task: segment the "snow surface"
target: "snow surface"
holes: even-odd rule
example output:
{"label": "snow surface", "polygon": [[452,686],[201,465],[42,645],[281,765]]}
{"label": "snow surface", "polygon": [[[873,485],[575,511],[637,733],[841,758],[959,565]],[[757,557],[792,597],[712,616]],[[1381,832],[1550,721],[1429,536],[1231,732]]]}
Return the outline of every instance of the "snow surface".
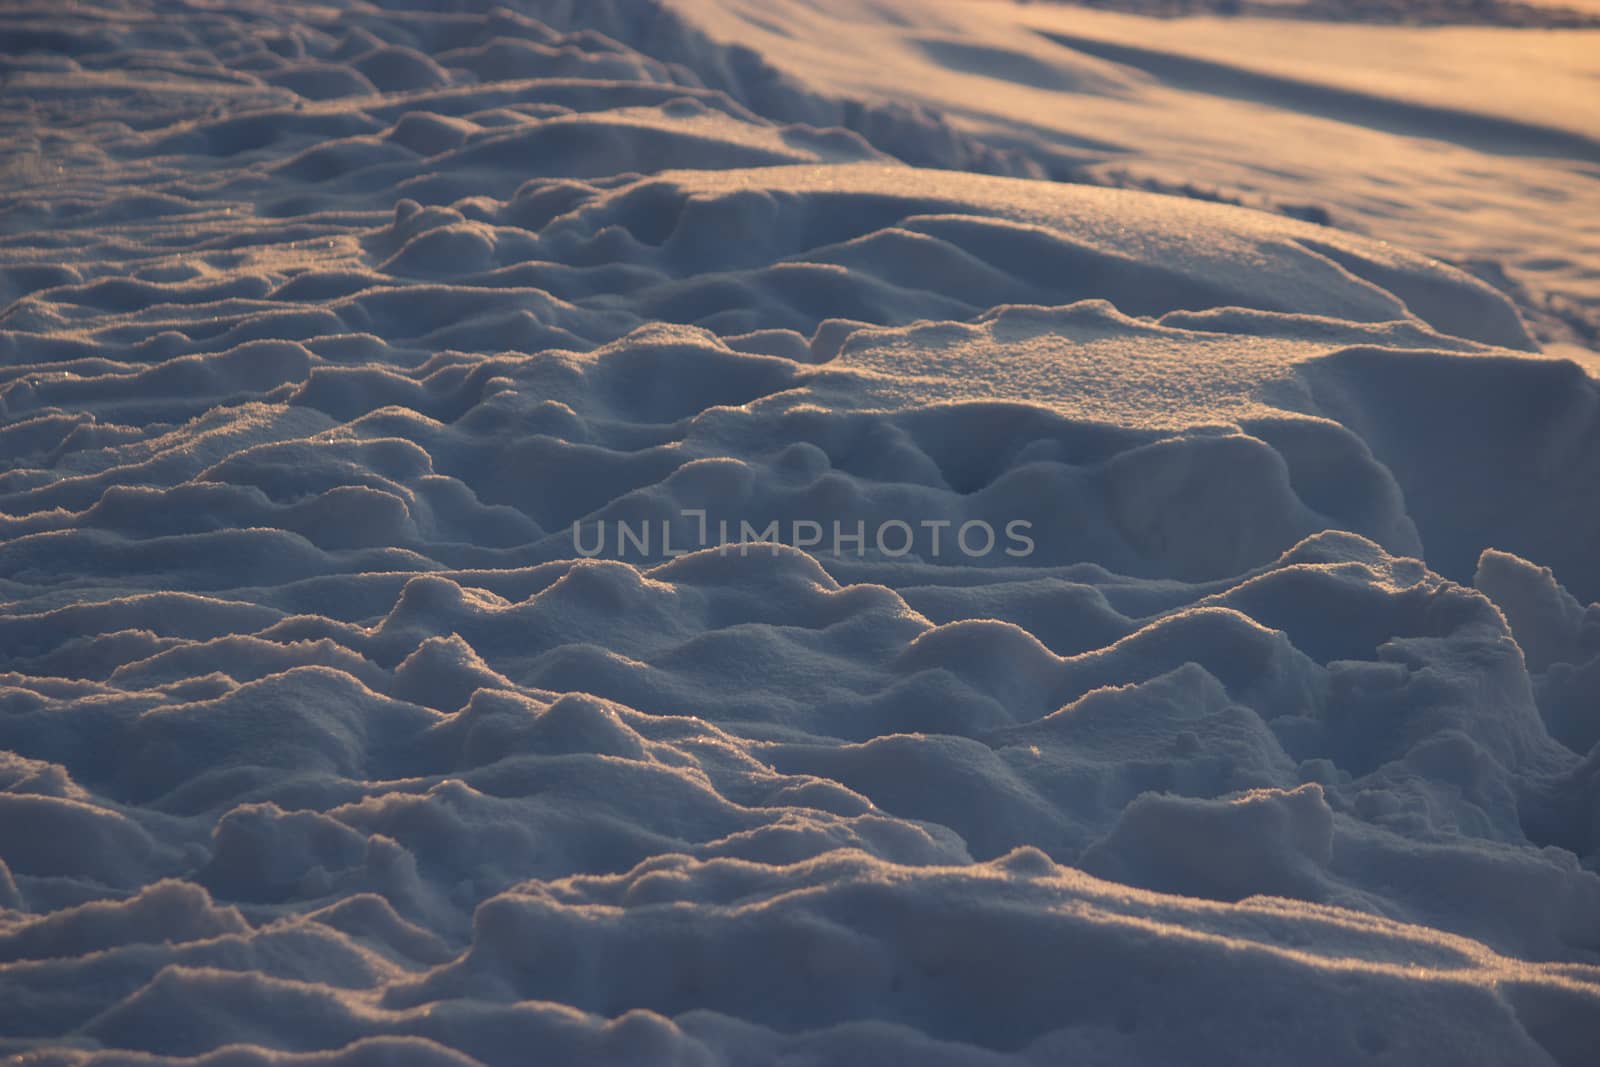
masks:
{"label": "snow surface", "polygon": [[[0,1052],[25,1065],[1017,1064],[1590,1064],[1600,1033],[1600,605],[1600,388],[1583,363],[1599,303],[1592,34],[1341,26],[1315,39],[1268,20],[1158,22],[1032,4],[717,0],[414,4],[15,0],[0,19]],[[1016,523],[1032,550],[967,552],[966,532]],[[782,543],[680,553],[742,522]]]}

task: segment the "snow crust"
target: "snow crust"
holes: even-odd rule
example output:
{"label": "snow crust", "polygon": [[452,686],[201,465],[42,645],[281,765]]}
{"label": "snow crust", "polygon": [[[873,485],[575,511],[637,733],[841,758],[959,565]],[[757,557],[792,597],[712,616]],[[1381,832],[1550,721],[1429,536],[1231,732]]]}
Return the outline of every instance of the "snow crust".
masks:
{"label": "snow crust", "polygon": [[[1600,1037],[1600,508],[1600,394],[1582,365],[1541,354],[1539,310],[1470,273],[1387,241],[1243,206],[1051,180],[1060,143],[856,90],[859,41],[794,74],[840,18],[870,41],[922,34],[900,69],[945,98],[999,69],[1062,106],[1118,108],[1149,89],[1149,70],[1057,43],[1026,62],[960,33],[987,4],[770,4],[725,3],[317,4],[110,2],[0,10],[8,105],[0,117],[0,513],[0,1051],[33,1065],[964,1064],[1587,1064]],[[1028,552],[966,551],[966,531],[1027,531]],[[745,523],[778,537],[730,549],[705,534]]]}

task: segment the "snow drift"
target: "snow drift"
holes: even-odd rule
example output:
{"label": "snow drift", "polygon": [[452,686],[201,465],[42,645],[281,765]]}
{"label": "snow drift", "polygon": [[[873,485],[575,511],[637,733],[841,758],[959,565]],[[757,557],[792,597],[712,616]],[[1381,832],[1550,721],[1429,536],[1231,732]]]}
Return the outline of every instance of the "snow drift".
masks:
{"label": "snow drift", "polygon": [[[1523,308],[1473,275],[1389,243],[1247,207],[1043,180],[1055,157],[914,107],[837,95],[710,31],[717,5],[299,6],[152,2],[0,11],[7,74],[0,280],[0,1047],[29,1064],[458,1064],[585,1063],[1583,1063],[1600,1043],[1599,706],[1597,386],[1580,365],[1542,355]],[[1137,92],[1142,75],[1086,54],[1070,67],[1013,67],[1033,88],[1090,100]],[[919,50],[956,74],[994,65],[983,52],[931,44]]]}

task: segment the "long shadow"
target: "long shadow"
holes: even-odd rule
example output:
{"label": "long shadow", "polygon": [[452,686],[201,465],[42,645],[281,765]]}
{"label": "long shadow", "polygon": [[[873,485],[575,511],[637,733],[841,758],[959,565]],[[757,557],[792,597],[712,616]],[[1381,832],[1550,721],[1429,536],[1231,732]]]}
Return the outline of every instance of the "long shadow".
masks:
{"label": "long shadow", "polygon": [[1082,53],[1139,69],[1177,89],[1266,104],[1396,134],[1451,142],[1486,154],[1567,158],[1600,164],[1600,142],[1576,132],[1449,107],[1410,103],[1358,90],[1336,88],[1243,69],[1210,60],[1057,32],[1035,31],[1048,40]]}

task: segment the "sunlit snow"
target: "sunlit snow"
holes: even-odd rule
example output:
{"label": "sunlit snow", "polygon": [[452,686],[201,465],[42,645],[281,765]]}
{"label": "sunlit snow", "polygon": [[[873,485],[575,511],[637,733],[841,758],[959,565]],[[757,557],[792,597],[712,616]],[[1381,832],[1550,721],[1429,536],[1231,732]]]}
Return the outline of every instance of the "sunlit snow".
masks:
{"label": "sunlit snow", "polygon": [[1600,15],[1501,1],[1329,24],[1325,8],[1172,18],[999,0],[11,1],[0,8],[0,1053],[30,1067],[500,1065],[1592,1065],[1600,1047],[1600,359]]}

